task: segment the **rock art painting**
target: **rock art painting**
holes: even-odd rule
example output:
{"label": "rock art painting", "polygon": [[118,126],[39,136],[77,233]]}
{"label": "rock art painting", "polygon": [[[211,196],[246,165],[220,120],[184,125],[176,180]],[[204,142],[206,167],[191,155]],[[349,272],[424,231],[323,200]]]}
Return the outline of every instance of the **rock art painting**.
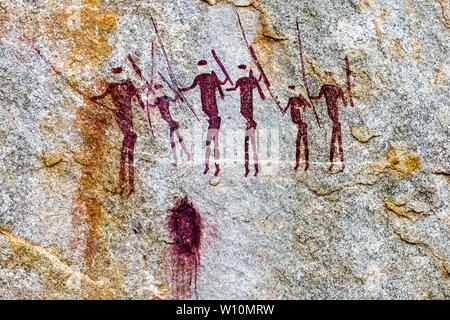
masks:
{"label": "rock art painting", "polygon": [[138,4],[128,0],[50,0],[20,1],[0,1],[0,299],[100,299],[173,300],[246,299],[268,300],[345,299],[448,299],[450,295],[450,234],[449,181],[450,167],[448,89],[448,13],[444,1],[404,0],[309,1],[279,0],[180,1],[142,0]]}

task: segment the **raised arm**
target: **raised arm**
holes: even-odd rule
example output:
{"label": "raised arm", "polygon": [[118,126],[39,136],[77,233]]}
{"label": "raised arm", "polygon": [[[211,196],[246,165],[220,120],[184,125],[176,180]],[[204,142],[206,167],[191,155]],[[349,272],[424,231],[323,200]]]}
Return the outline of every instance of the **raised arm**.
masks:
{"label": "raised arm", "polygon": [[194,89],[198,84],[197,76],[194,80],[192,85],[188,87],[184,88],[179,88],[180,91],[184,92]]}
{"label": "raised arm", "polygon": [[289,108],[290,107],[291,107],[292,102],[292,98],[289,98],[288,104],[287,104],[286,108],[282,110],[283,112],[284,115]]}

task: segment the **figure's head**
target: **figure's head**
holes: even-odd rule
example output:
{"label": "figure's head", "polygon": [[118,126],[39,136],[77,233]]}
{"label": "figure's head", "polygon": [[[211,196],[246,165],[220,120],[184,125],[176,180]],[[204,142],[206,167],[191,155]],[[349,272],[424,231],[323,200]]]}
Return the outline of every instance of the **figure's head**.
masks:
{"label": "figure's head", "polygon": [[206,66],[208,64],[206,60],[201,60],[198,62],[198,66]]}
{"label": "figure's head", "polygon": [[287,87],[291,90],[294,91],[296,87],[293,85],[291,85]]}
{"label": "figure's head", "polygon": [[246,70],[247,66],[243,64],[239,65],[238,68],[242,70]]}
{"label": "figure's head", "polygon": [[112,68],[111,71],[111,72],[115,74],[119,74],[123,71],[122,67],[114,67],[116,68]]}

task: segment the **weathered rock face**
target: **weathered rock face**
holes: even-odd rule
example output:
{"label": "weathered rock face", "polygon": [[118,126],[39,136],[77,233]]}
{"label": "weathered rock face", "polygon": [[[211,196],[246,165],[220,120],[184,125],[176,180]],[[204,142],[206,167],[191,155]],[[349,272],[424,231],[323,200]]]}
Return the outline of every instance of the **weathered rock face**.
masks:
{"label": "weathered rock face", "polygon": [[[449,2],[444,0],[420,1],[341,0],[337,1],[235,0],[222,1],[106,0],[7,0],[0,3],[0,156],[0,297],[6,299],[169,299],[173,298],[224,299],[362,299],[445,299],[450,297],[449,128]],[[185,102],[167,99],[183,88],[195,83],[198,87],[182,93]],[[222,63],[237,91],[228,91],[232,83],[218,84],[226,79],[218,63]],[[301,34],[304,68],[303,75],[296,24],[298,17]],[[242,34],[237,11],[248,42],[259,60],[253,59]],[[209,171],[205,170],[205,151],[210,150]],[[217,76],[193,78],[212,69]],[[296,141],[299,145],[300,161],[296,172]],[[289,97],[302,95],[287,109]],[[334,149],[334,167],[330,169],[330,149]],[[261,77],[260,63],[270,83]],[[305,141],[310,153],[305,159]]]}

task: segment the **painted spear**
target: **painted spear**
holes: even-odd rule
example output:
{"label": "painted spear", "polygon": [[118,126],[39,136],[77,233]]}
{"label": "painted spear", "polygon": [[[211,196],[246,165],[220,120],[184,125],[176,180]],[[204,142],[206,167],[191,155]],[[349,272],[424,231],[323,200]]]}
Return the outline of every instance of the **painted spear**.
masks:
{"label": "painted spear", "polygon": [[314,112],[315,117],[319,127],[321,127],[318,115],[317,114],[315,107],[311,98],[311,97],[308,85],[306,79],[306,75],[303,57],[303,53],[302,46],[300,28],[298,18],[296,21],[298,36],[299,47],[300,57],[302,72],[302,76],[306,92],[307,92],[308,98],[309,99]]}
{"label": "painted spear", "polygon": [[156,24],[152,16],[150,16],[154,29],[156,35],[160,44],[161,49],[166,61],[166,64],[169,77],[171,82],[172,82],[172,86],[171,87],[177,97],[180,97],[182,101],[186,103],[186,104],[190,110],[194,115],[198,121],[200,121],[199,120],[194,110],[183,94],[179,89],[179,87],[175,78],[173,72],[164,44],[160,35]]}
{"label": "painted spear", "polygon": [[279,108],[283,114],[283,110],[277,96],[272,92],[270,82],[263,69],[258,59],[253,47],[248,41],[241,21],[240,16],[236,8],[235,9],[239,25],[240,26],[243,37],[249,51],[251,57],[255,63],[260,73],[260,79],[262,78],[267,89],[272,99],[276,104]]}

